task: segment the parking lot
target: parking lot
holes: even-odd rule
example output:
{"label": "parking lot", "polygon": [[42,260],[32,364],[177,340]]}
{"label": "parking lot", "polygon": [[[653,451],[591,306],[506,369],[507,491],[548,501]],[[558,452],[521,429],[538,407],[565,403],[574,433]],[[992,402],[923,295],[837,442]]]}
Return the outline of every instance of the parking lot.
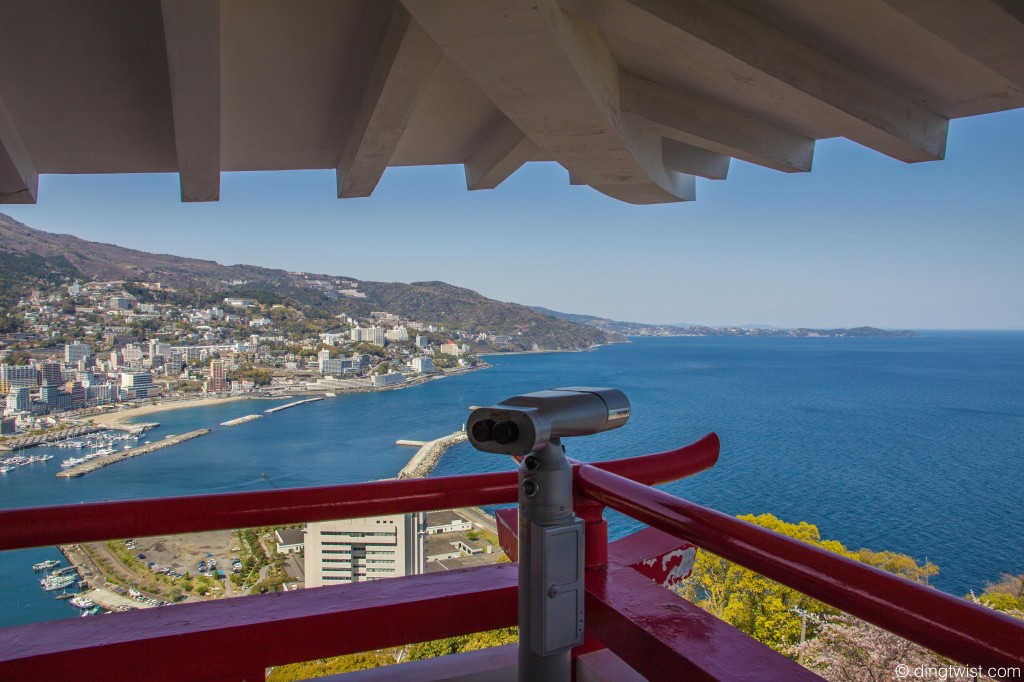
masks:
{"label": "parking lot", "polygon": [[145,558],[138,559],[145,564],[153,561],[156,569],[166,568],[180,574],[188,573],[194,577],[200,574],[198,566],[200,561],[209,562],[211,558],[217,562],[217,569],[230,575],[231,569],[230,557],[239,557],[239,551],[231,551],[237,547],[237,538],[231,531],[211,531],[202,533],[135,539],[135,549],[130,552],[138,558],[139,553]]}

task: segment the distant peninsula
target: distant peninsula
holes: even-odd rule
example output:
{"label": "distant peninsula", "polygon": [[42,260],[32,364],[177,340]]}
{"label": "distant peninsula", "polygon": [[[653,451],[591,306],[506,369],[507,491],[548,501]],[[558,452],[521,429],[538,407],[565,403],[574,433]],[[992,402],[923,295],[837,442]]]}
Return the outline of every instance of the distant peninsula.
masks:
{"label": "distant peninsula", "polygon": [[654,324],[619,321],[593,316],[560,312],[537,306],[531,306],[532,311],[578,324],[589,325],[607,333],[628,336],[663,337],[674,336],[733,336],[752,337],[827,338],[850,337],[858,338],[879,337],[917,337],[916,331],[908,330],[888,330],[870,326],[847,328],[818,329],[812,328],[795,328],[787,329],[770,326],[756,326],[752,325],[719,327],[694,324]]}

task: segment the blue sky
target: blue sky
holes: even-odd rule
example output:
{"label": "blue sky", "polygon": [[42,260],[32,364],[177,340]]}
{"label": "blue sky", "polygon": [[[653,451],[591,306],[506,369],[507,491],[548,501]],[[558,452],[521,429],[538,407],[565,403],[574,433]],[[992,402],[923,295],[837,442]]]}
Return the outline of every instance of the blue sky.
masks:
{"label": "blue sky", "polygon": [[494,191],[466,192],[462,166],[389,169],[372,198],[336,200],[334,171],[223,174],[220,203],[180,204],[177,175],[42,176],[37,206],[1,206],[0,210],[35,228],[155,252],[385,281],[443,280],[498,299],[631,321],[718,324],[766,323],[781,326],[877,326],[891,328],[1024,329],[1024,110],[952,121],[946,160],[909,166],[844,140],[820,141],[816,148],[813,173],[788,175],[734,161],[727,181],[699,181],[697,202],[649,207],[626,206],[583,187],[569,187],[566,172],[553,164],[529,164]]}

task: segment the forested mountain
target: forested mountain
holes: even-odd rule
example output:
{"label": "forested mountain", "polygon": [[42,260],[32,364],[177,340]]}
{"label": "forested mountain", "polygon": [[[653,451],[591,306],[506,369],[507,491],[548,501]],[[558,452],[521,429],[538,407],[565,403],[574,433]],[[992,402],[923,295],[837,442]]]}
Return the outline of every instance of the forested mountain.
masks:
{"label": "forested mountain", "polygon": [[491,300],[476,292],[441,282],[396,283],[367,281],[342,276],[293,272],[247,265],[226,266],[212,261],[161,254],[155,254],[33,229],[0,212],[0,306],[9,307],[30,290],[52,287],[75,278],[86,280],[125,280],[131,282],[157,282],[180,290],[201,292],[207,298],[231,296],[254,298],[266,304],[283,303],[298,308],[309,318],[327,320],[341,313],[364,318],[374,311],[387,311],[409,319],[473,333],[485,332],[513,337],[508,350],[538,350],[579,349],[623,339],[621,335],[542,314],[518,304]]}

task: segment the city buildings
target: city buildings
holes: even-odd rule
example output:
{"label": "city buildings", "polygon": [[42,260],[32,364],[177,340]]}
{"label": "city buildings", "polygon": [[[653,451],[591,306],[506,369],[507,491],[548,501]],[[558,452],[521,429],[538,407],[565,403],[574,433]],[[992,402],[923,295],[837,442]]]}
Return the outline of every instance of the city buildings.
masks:
{"label": "city buildings", "polygon": [[406,380],[403,374],[396,372],[390,372],[392,373],[384,374],[374,375],[371,377],[372,387],[381,387],[390,386],[402,383]]}
{"label": "city buildings", "polygon": [[365,342],[383,347],[385,344],[385,331],[384,327],[374,326],[366,328],[358,327],[351,330],[350,335],[350,340],[354,342]]}
{"label": "city buildings", "polygon": [[411,366],[415,372],[424,373],[431,373],[435,371],[435,367],[431,358],[423,356],[424,357],[416,357],[412,359]]}
{"label": "city buildings", "polygon": [[33,389],[39,384],[38,373],[36,367],[29,365],[9,365],[5,364],[0,366],[0,391],[8,393],[14,389],[24,387],[29,387]]}
{"label": "city buildings", "polygon": [[227,390],[226,371],[222,360],[216,359],[210,362],[209,380],[207,388],[209,392],[219,392]]}
{"label": "city buildings", "polygon": [[304,553],[306,587],[356,582],[423,573],[425,568],[424,538],[426,530],[423,512],[388,516],[310,523],[306,528]]}
{"label": "city buildings", "polygon": [[154,397],[159,394],[159,387],[153,382],[152,373],[147,371],[139,371],[137,372],[125,372],[120,375],[121,381],[121,389],[126,392],[127,399],[138,399]]}
{"label": "city buildings", "polygon": [[71,364],[76,363],[80,360],[87,358],[91,355],[91,349],[89,345],[76,342],[64,345],[64,362]]}

